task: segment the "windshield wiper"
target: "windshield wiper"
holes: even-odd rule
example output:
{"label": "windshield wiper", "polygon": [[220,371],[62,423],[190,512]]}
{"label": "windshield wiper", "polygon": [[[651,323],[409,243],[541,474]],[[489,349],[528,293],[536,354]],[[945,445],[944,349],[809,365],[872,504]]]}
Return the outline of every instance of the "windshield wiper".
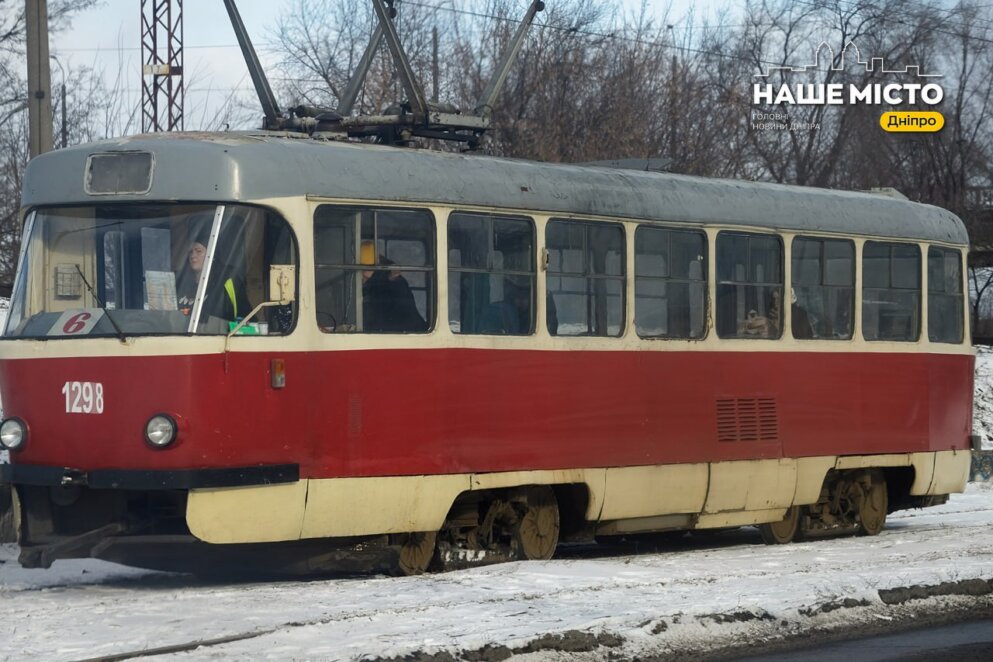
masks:
{"label": "windshield wiper", "polygon": [[121,328],[114,319],[109,310],[90,284],[77,263],[75,267],[81,279],[93,298],[98,304],[117,333],[118,337],[122,343],[126,343],[127,337]]}

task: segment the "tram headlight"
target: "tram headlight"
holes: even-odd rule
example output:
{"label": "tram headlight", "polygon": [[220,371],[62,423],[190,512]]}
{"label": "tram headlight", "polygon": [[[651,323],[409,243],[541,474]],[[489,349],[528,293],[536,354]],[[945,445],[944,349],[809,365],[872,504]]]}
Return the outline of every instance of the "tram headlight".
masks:
{"label": "tram headlight", "polygon": [[0,426],[0,447],[9,450],[17,450],[23,447],[27,436],[27,430],[25,424],[20,419],[14,418],[5,419]]}
{"label": "tram headlight", "polygon": [[156,414],[150,418],[146,424],[144,434],[146,443],[155,449],[163,448],[169,445],[176,439],[177,433],[177,428],[175,420],[171,416],[164,414]]}

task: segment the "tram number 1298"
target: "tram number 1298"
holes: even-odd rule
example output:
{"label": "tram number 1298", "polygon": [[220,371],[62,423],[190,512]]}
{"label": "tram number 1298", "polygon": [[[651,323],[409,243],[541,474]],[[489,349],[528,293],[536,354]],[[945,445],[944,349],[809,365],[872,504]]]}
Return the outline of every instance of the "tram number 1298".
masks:
{"label": "tram number 1298", "polygon": [[102,384],[97,382],[82,382],[73,381],[65,383],[61,391],[65,398],[65,413],[100,414],[104,412],[104,389]]}

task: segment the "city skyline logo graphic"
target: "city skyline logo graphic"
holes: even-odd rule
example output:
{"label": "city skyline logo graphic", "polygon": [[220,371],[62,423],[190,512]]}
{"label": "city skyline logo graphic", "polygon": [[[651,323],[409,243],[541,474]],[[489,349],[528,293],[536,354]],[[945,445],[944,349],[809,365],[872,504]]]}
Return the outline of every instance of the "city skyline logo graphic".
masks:
{"label": "city skyline logo graphic", "polygon": [[[835,51],[827,41],[823,41],[814,48],[814,59],[811,64],[799,66],[771,66],[762,73],[754,74],[752,78],[767,78],[778,72],[789,73],[807,73],[835,71],[841,72],[848,70],[849,66],[853,64],[862,65],[867,73],[874,73],[882,75],[909,75],[920,78],[942,78],[943,74],[921,73],[919,65],[908,65],[901,69],[888,69],[882,57],[863,58],[859,46],[852,40],[848,40],[842,48],[840,58],[835,62]],[[850,52],[854,52],[854,58],[850,57]],[[827,66],[821,66],[825,61]]]}

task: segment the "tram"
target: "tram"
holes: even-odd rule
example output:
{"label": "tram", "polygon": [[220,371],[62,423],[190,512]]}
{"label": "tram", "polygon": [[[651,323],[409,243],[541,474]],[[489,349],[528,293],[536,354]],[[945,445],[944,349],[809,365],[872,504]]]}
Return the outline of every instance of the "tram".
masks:
{"label": "tram", "polygon": [[877,534],[893,509],[933,505],[964,489],[970,464],[973,366],[965,303],[967,232],[953,213],[893,196],[699,178],[611,167],[563,165],[312,139],[286,132],[136,136],[60,150],[32,159],[24,180],[22,253],[0,354],[0,388],[6,416],[0,434],[11,461],[0,466],[0,480],[13,486],[22,565],[47,568],[54,560],[90,556],[147,567],[195,570],[249,561],[265,568],[386,567],[414,574],[436,565],[552,557],[559,542],[642,533],[758,525],[767,543],[840,533]]}

